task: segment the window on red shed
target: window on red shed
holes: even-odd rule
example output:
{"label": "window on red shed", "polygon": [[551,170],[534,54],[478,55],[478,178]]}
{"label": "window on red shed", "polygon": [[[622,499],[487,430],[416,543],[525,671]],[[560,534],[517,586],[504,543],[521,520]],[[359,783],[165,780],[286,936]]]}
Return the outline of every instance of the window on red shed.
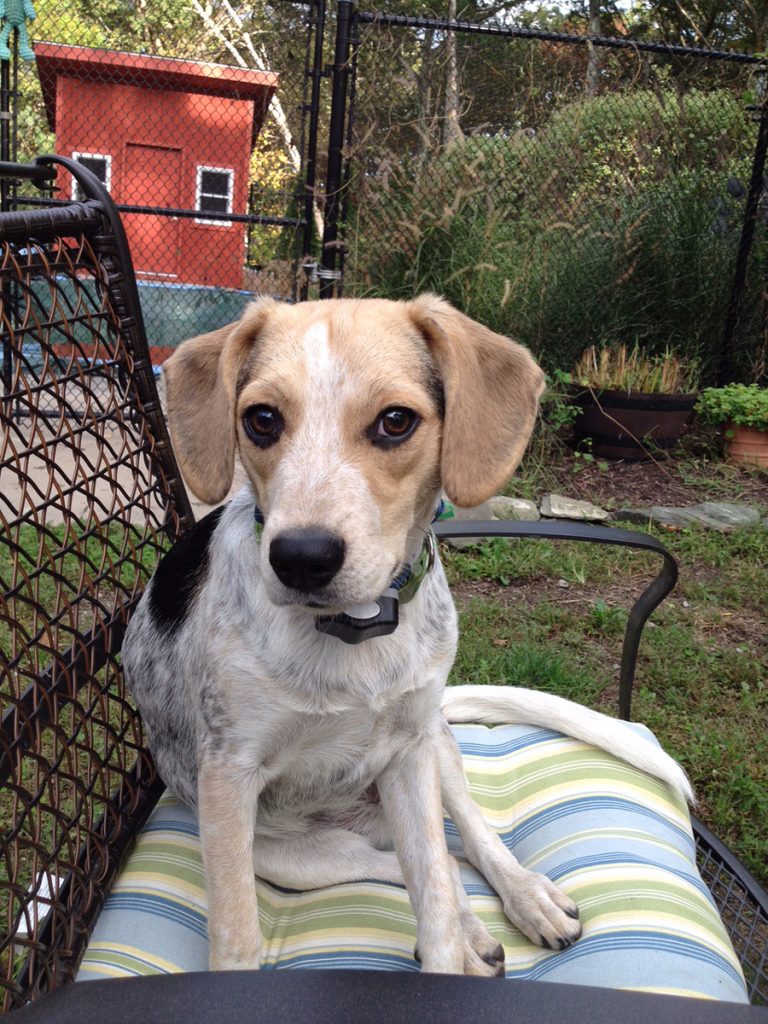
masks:
{"label": "window on red shed", "polygon": [[[196,209],[202,212],[222,215],[232,213],[232,206],[234,173],[233,169],[202,166],[198,166],[197,171],[196,202]],[[227,220],[200,218],[196,218],[197,223],[220,226],[228,226],[232,223]]]}
{"label": "window on red shed", "polygon": [[[73,152],[72,158],[92,172],[105,186],[109,192],[111,185],[112,156],[108,155],[82,152]],[[86,197],[78,182],[73,177],[72,188],[72,198],[77,201],[83,201]]]}

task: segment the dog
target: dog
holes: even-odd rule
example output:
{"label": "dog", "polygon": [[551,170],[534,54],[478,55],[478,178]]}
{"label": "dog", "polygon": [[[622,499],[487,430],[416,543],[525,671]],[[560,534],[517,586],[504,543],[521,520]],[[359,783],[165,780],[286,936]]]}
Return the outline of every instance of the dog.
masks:
{"label": "dog", "polygon": [[183,475],[200,499],[215,505],[229,493],[237,455],[249,482],[233,499],[198,523],[161,561],[129,624],[122,653],[126,677],[145,722],[149,744],[164,782],[183,802],[197,809],[209,905],[210,968],[258,969],[262,953],[254,875],[293,889],[310,889],[369,877],[406,885],[417,920],[417,952],[424,972],[502,976],[505,951],[472,912],[444,838],[443,810],[453,817],[467,857],[497,891],[509,919],[533,942],[556,951],[576,942],[582,932],[577,905],[547,878],[523,869],[485,821],[468,793],[461,758],[447,721],[524,722],[547,726],[598,745],[692,796],[685,774],[676,762],[622,724],[554,696],[507,687],[445,687],[457,641],[456,615],[430,529],[442,492],[460,506],[475,506],[499,490],[518,464],[532,432],[545,378],[527,349],[475,322],[438,297],[425,295],[408,302],[344,299],[288,305],[264,298],[251,303],[239,322],[184,343],[165,366],[170,433]]}

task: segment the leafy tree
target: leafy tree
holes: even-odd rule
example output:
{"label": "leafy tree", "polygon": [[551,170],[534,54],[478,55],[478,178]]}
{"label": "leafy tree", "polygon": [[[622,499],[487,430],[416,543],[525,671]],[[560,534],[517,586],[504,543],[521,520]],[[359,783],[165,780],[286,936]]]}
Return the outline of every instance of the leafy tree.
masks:
{"label": "leafy tree", "polygon": [[636,10],[636,32],[639,36],[650,35],[683,45],[740,50],[746,52],[764,52],[768,43],[768,0],[684,0],[642,0]]}

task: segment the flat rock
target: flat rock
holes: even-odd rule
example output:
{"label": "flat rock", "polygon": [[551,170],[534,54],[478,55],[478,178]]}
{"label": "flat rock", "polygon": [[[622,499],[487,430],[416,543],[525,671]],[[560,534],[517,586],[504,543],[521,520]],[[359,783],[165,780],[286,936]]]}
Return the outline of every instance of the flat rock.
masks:
{"label": "flat rock", "polygon": [[541,516],[535,502],[525,499],[502,496],[497,496],[490,499],[489,505],[494,519],[509,521],[538,521]]}
{"label": "flat rock", "polygon": [[754,507],[738,503],[716,502],[703,502],[694,507],[697,516],[703,521],[710,520],[714,528],[723,530],[732,529],[738,529],[757,525],[760,521],[760,512]]}
{"label": "flat rock", "polygon": [[648,507],[628,508],[620,509],[616,514],[617,520],[640,525],[647,525],[651,523],[672,529],[681,529],[690,525],[694,521],[685,509],[663,506],[646,506]]}
{"label": "flat rock", "polygon": [[611,518],[611,513],[587,501],[579,500],[553,493],[544,496],[541,501],[540,506],[541,515],[546,518],[558,518],[583,521],[604,521]]}
{"label": "flat rock", "polygon": [[760,521],[760,514],[757,509],[743,504],[720,502],[703,502],[698,504],[685,507],[654,506],[621,509],[615,514],[618,520],[642,524],[652,523],[671,529],[679,529],[695,524],[722,532],[728,532],[757,525]]}
{"label": "flat rock", "polygon": [[[492,499],[477,506],[471,507],[464,507],[454,506],[454,520],[459,521],[486,521],[495,519],[491,505]],[[476,547],[483,540],[474,538],[447,538],[446,543],[451,547],[458,550]]]}

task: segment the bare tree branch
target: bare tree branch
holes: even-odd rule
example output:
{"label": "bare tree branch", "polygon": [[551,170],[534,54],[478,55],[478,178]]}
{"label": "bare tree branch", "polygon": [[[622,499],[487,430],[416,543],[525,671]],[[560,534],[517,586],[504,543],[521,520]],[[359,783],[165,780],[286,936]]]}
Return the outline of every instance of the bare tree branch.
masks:
{"label": "bare tree branch", "polygon": [[[237,64],[244,69],[253,68],[263,71],[269,71],[265,51],[254,46],[249,33],[245,32],[243,20],[228,0],[224,0],[224,7],[229,23],[234,25],[241,33],[241,41],[251,58],[251,64],[246,60],[236,45],[214,18],[211,5],[204,5],[198,0],[191,0],[192,6],[209,30],[226,48],[232,55]],[[301,154],[294,142],[288,121],[280,99],[274,94],[269,104],[268,113],[274,121],[282,138],[290,161],[295,173],[300,174],[302,166]],[[315,199],[313,199],[313,213],[316,230],[321,237],[324,229],[323,218]]]}

